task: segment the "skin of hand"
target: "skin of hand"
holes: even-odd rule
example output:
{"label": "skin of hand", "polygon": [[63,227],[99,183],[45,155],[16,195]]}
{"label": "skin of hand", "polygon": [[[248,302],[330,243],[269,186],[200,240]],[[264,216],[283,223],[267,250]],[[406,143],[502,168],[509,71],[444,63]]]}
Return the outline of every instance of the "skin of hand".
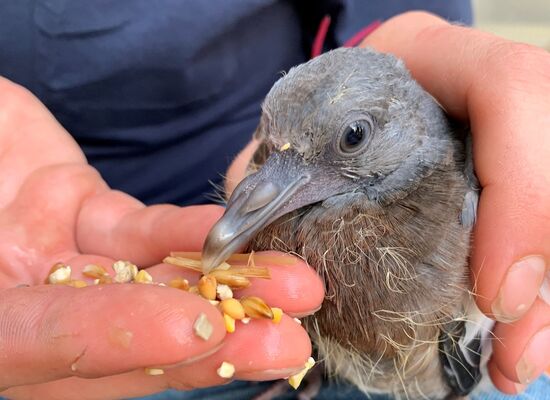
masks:
{"label": "skin of hand", "polygon": [[[433,15],[423,12],[409,12],[389,19],[363,41],[362,45],[393,54],[403,59],[417,81],[432,94],[452,117],[469,121],[473,135],[474,162],[482,188],[474,237],[471,271],[477,305],[489,316],[498,321],[494,329],[493,354],[488,367],[492,382],[504,393],[518,393],[550,366],[550,214],[550,97],[550,54],[539,48],[513,42],[470,28],[453,25]],[[244,175],[246,167],[258,143],[253,140],[237,158],[228,171],[227,189],[229,193]]]}
{"label": "skin of hand", "polygon": [[[264,320],[238,325],[235,333],[227,334],[219,311],[200,297],[174,288],[137,284],[95,285],[81,273],[85,265],[92,263],[110,268],[114,260],[129,260],[148,269],[155,282],[166,282],[177,276],[196,281],[198,276],[158,262],[172,250],[200,251],[206,234],[224,210],[216,206],[179,207],[168,205],[146,207],[134,198],[110,188],[87,162],[79,147],[42,104],[29,92],[7,80],[0,78],[0,265],[0,396],[11,398],[65,399],[113,399],[140,396],[170,388],[185,389],[223,384],[229,381],[218,376],[215,371],[224,360],[236,366],[235,379],[263,380],[281,378],[300,370],[311,353],[310,341],[305,331],[288,315],[278,325]],[[270,281],[256,281],[241,294],[258,294],[271,305],[281,307],[290,315],[307,315],[319,307],[324,296],[322,285],[315,272],[297,259],[293,267],[268,265],[272,277]],[[58,261],[71,265],[74,278],[87,280],[90,286],[78,289],[61,285],[43,285],[51,266]],[[213,335],[205,342],[194,334],[193,325],[199,313],[205,313],[214,327]],[[150,376],[143,372],[145,367],[164,368],[164,375]]]}

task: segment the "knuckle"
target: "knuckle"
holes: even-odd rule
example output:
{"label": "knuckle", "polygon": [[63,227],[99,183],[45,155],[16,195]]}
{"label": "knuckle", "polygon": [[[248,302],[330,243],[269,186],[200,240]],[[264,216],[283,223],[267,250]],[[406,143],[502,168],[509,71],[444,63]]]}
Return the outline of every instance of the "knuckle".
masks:
{"label": "knuckle", "polygon": [[490,71],[490,75],[496,78],[504,85],[509,84],[522,87],[526,85],[548,90],[550,87],[550,54],[542,49],[532,45],[504,40],[498,40],[487,50],[486,59]]}
{"label": "knuckle", "polygon": [[420,25],[430,25],[437,24],[439,25],[443,23],[447,24],[445,20],[434,14],[427,11],[421,10],[416,10],[412,11],[407,11],[394,18],[398,19],[410,21]]}

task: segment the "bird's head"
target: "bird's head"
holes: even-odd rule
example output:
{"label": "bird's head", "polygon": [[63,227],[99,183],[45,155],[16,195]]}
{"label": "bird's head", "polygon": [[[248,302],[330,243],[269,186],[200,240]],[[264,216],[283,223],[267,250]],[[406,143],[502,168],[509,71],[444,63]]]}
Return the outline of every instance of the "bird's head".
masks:
{"label": "bird's head", "polygon": [[448,131],[446,118],[437,104],[412,78],[401,61],[392,56],[365,49],[354,48],[335,50],[292,69],[274,85],[264,101],[262,115],[256,135],[262,142],[262,152],[269,155],[255,172],[249,175],[237,186],[228,202],[225,214],[209,233],[203,252],[203,264],[205,271],[214,268],[243,246],[258,232],[283,215],[305,206],[320,202],[330,202],[334,206],[346,207],[346,197],[351,194],[364,195],[366,201],[378,206],[403,198],[425,176],[435,167],[449,162],[448,139],[441,132]]}

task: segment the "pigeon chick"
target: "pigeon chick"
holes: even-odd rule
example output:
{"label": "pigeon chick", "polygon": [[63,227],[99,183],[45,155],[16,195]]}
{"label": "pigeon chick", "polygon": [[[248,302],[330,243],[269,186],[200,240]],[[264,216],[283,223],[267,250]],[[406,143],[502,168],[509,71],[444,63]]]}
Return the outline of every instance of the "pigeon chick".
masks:
{"label": "pigeon chick", "polygon": [[366,49],[349,48],[331,51],[291,70],[273,86],[266,98],[256,136],[262,141],[249,168],[250,173],[233,192],[224,215],[209,233],[202,253],[205,272],[218,265],[243,246],[257,251],[271,249],[297,253],[315,268],[324,281],[327,296],[320,311],[305,320],[305,324],[329,373],[348,380],[364,392],[387,393],[397,398],[447,399],[467,395],[480,380],[480,345],[485,321],[471,299],[467,265],[471,231],[477,207],[477,183],[467,148],[465,130],[454,127],[434,99],[415,82],[401,61],[392,56]]}

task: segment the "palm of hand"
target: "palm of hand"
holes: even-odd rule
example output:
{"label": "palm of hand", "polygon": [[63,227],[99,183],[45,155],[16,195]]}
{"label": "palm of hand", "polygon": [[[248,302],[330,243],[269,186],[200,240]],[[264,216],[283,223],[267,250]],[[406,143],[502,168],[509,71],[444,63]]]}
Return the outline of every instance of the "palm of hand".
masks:
{"label": "palm of hand", "polygon": [[[0,170],[6,172],[0,181],[0,351],[0,394],[13,398],[117,398],[138,396],[163,390],[169,387],[186,388],[224,383],[215,371],[222,361],[233,360],[237,369],[236,378],[265,380],[287,376],[301,367],[312,350],[305,330],[286,316],[279,325],[259,323],[241,327],[238,332],[227,337],[220,313],[207,302],[187,292],[155,285],[105,285],[76,289],[65,286],[41,286],[53,264],[59,262],[71,265],[74,279],[81,279],[83,266],[92,263],[109,267],[114,260],[126,259],[148,268],[156,282],[166,281],[182,272],[158,262],[172,249],[199,251],[206,233],[222,212],[220,207],[210,206],[181,208],[168,205],[148,207],[128,195],[110,189],[95,170],[88,165],[80,149],[40,102],[25,90],[0,78]],[[260,294],[271,304],[296,314],[309,313],[317,308],[322,300],[323,289],[314,272],[299,261],[295,268],[270,268],[272,277],[268,285],[259,283],[247,294]],[[206,342],[193,334],[193,324],[200,313],[205,313],[213,326],[213,334]],[[146,376],[143,367],[171,365],[163,376]],[[27,288],[14,288],[22,284],[32,286]]]}

